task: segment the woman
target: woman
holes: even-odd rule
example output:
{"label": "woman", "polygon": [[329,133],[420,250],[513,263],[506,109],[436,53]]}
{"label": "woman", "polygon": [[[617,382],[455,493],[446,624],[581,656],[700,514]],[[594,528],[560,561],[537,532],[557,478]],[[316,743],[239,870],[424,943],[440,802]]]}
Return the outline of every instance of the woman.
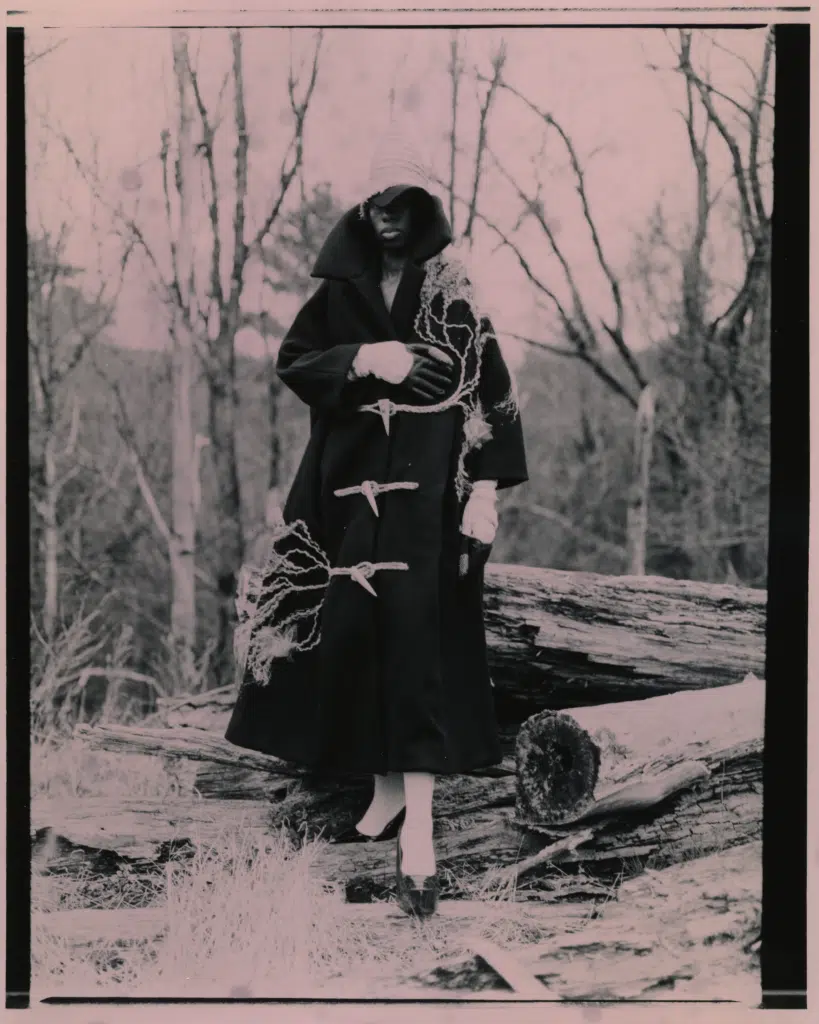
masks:
{"label": "woman", "polygon": [[373,798],[361,821],[339,841],[378,841],[397,836],[396,869],[399,902],[406,912],[423,916],[436,910],[438,888],[433,841],[432,802],[435,775],[461,773],[498,763],[501,757],[486,657],[482,602],[483,568],[497,526],[496,491],[527,480],[521,423],[508,372],[490,324],[478,311],[462,266],[442,254],[453,239],[440,200],[429,193],[427,172],[410,144],[393,132],[383,139],[373,161],[368,200],[343,216],[325,241],[312,274],[322,282],[298,314],[281,346],[277,367],[281,379],[311,408],[311,435],[284,509],[284,520],[266,568],[256,576],[251,613],[241,630],[246,651],[244,680],[226,735],[231,742],[326,772],[374,775]]}

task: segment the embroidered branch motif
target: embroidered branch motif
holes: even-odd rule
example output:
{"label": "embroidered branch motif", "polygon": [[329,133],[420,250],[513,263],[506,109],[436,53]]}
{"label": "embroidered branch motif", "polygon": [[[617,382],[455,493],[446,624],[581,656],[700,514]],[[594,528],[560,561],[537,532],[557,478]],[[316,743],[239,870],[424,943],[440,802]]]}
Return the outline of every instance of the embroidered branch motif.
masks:
{"label": "embroidered branch motif", "polygon": [[[427,262],[425,279],[421,289],[419,310],[414,324],[415,332],[425,342],[447,352],[453,359],[458,370],[458,378],[454,392],[441,402],[424,406],[398,403],[386,399],[360,407],[362,411],[372,412],[381,416],[389,434],[389,418],[394,412],[435,413],[459,406],[464,410],[464,426],[456,473],[455,488],[460,501],[470,488],[465,462],[469,453],[485,444],[492,436],[491,424],[478,396],[482,359],[486,341],[492,336],[486,320],[478,308],[473,287],[463,260],[441,253]],[[514,395],[511,391],[509,397],[492,409],[493,415],[514,416],[518,408]],[[456,304],[466,304],[469,316],[450,316]]]}
{"label": "embroidered branch motif", "polygon": [[377,571],[409,569],[406,562],[363,562],[353,566],[333,567],[322,549],[311,536],[303,519],[290,524],[281,526],[274,537],[266,565],[249,571],[236,603],[239,623],[234,633],[234,655],[245,680],[249,677],[262,686],[269,682],[272,662],[316,647],[320,639],[320,615],[326,589],[333,577],[347,575],[376,597],[377,593],[369,581]]}

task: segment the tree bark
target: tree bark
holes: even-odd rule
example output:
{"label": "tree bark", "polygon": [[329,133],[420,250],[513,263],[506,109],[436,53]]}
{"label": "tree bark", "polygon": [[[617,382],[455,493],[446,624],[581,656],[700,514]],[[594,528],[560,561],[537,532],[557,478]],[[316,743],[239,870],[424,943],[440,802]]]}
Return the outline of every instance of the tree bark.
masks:
{"label": "tree bark", "polygon": [[174,307],[172,367],[173,397],[172,454],[173,469],[172,490],[172,542],[170,549],[172,584],[171,632],[184,668],[191,667],[196,635],[195,562],[195,535],[196,531],[194,435],[193,414],[191,404],[194,368],[194,353],[189,324],[190,304],[192,300],[194,216],[192,186],[196,178],[196,153],[193,135],[193,103],[188,77],[187,34],[179,30],[172,30],[173,63],[178,97],[178,151],[176,175],[180,214],[176,251],[176,272],[181,301]]}
{"label": "tree bark", "polygon": [[715,687],[734,683],[750,672],[763,675],[766,592],[748,588],[651,577],[617,577],[507,565],[491,565],[486,571],[485,616],[490,663],[500,718],[512,720],[545,708],[556,709],[649,697],[681,690]]}
{"label": "tree bark", "polygon": [[43,627],[46,640],[50,641],[54,639],[59,611],[59,543],[58,520],[58,487],[55,448],[56,440],[52,425],[47,432],[44,448],[44,472],[43,529],[45,591],[43,611]]}
{"label": "tree bark", "polygon": [[654,418],[655,408],[653,388],[649,385],[641,392],[635,419],[635,430],[633,476],[627,515],[627,546],[630,575],[645,576],[647,539],[649,516],[650,470],[654,432]]}

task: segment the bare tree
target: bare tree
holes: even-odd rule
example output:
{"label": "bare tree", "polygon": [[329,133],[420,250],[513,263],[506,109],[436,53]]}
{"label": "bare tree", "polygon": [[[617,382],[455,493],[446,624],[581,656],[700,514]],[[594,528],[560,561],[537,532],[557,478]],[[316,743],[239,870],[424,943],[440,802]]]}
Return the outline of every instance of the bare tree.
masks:
{"label": "bare tree", "polygon": [[265,217],[251,237],[247,238],[248,146],[249,136],[245,107],[245,91],[241,31],[231,31],[233,106],[235,136],[232,226],[230,233],[231,255],[229,285],[223,289],[221,274],[221,250],[222,228],[219,217],[219,193],[213,153],[214,130],[200,90],[197,72],[188,59],[188,68],[203,132],[201,151],[207,166],[209,186],[208,205],[212,238],[210,283],[207,296],[212,339],[207,342],[206,372],[209,400],[209,427],[218,509],[218,528],[215,550],[215,573],[221,600],[217,652],[217,666],[227,675],[232,654],[232,631],[237,577],[244,555],[240,492],[236,448],[235,412],[237,408],[235,335],[245,322],[241,305],[245,269],[250,258],[260,258],[261,249],[281,215],[287,197],[303,164],[304,126],[317,79],[322,35],[318,34],[310,65],[301,80],[294,67],[292,50],[286,90],[292,119],[292,134],[280,167],[276,192]]}
{"label": "bare tree", "polygon": [[[317,78],[322,36],[318,31],[312,56],[298,69],[292,52],[287,85],[292,130],[280,165],[277,183],[260,224],[250,228],[247,211],[249,130],[246,113],[242,32],[230,31],[230,67],[213,110],[208,107],[186,34],[176,33],[173,50],[177,93],[184,85],[185,125],[163,133],[159,154],[162,169],[168,227],[169,261],[158,259],[135,212],[120,201],[108,200],[105,187],[88,162],[83,160],[64,133],[57,133],[95,196],[110,211],[123,234],[139,248],[153,274],[154,285],[171,313],[174,339],[185,337],[187,347],[178,348],[180,380],[187,375],[187,353],[193,352],[207,388],[207,431],[210,450],[209,471],[216,508],[217,529],[212,545],[213,570],[220,602],[215,670],[228,676],[232,648],[233,598],[244,547],[236,440],[237,389],[235,335],[246,322],[242,301],[247,263],[260,258],[262,245],[274,229],[303,164],[304,128]],[[210,229],[207,253],[187,253],[194,234],[183,229],[182,212],[189,180],[187,174],[180,176],[182,148],[193,146],[194,157],[186,151],[185,160],[192,181],[194,163],[204,168],[206,214]],[[180,432],[178,500],[196,486],[194,475],[181,465],[191,467],[199,456],[194,433],[185,426],[183,439]],[[216,133],[233,133],[234,149],[232,180],[229,184],[219,179],[215,153]],[[203,255],[210,268],[204,284],[195,274],[189,279],[188,259],[199,266]],[[191,518],[188,513],[180,528],[187,538],[179,549],[188,557]],[[229,88],[232,95],[231,117],[225,117],[220,105]],[[147,502],[153,491],[145,474],[141,484]],[[233,209],[228,223],[222,223],[227,198]],[[162,263],[170,262],[171,274],[163,272]],[[169,170],[175,156],[176,174]],[[160,507],[154,494],[152,508]],[[188,511],[193,499],[185,499]],[[177,425],[182,430],[181,412]]]}
{"label": "bare tree", "polygon": [[[184,665],[193,657],[196,640],[196,593],[195,589],[196,511],[195,503],[197,488],[194,482],[194,457],[195,453],[192,396],[194,380],[194,352],[190,326],[196,316],[193,256],[194,207],[193,190],[197,168],[196,142],[194,136],[194,101],[188,73],[187,32],[172,30],[171,39],[178,108],[176,183],[179,199],[179,217],[178,232],[173,249],[174,276],[178,297],[172,321],[172,528],[167,534],[172,577],[171,637]],[[135,461],[142,488],[146,487],[139,463]],[[145,497],[150,503],[154,500],[146,488]]]}
{"label": "bare tree", "polygon": [[459,31],[454,29],[450,42],[450,63],[448,69],[451,87],[451,109],[449,147],[449,176],[448,187],[450,223],[454,233],[456,224],[455,196],[456,192],[456,173],[458,150],[457,133],[460,90],[460,86],[464,71],[464,65],[460,53],[460,44]]}
{"label": "bare tree", "polygon": [[[716,465],[706,454],[701,411],[714,387],[731,399],[745,428],[760,414],[754,407],[759,391],[746,385],[767,342],[770,221],[764,176],[771,144],[763,126],[772,106],[768,97],[773,38],[769,32],[759,67],[745,63],[752,80],[746,96],[735,96],[715,87],[697,51],[718,43],[704,33],[684,30],[672,36],[677,71],[685,82],[686,109],[682,111],[692,158],[696,195],[687,244],[671,246],[661,230],[653,241],[664,246],[663,262],[679,280],[679,302],[674,310],[654,308],[670,331],[657,341],[675,353],[693,345],[701,357],[694,397],[688,394],[689,418],[674,408],[664,381],[655,381],[658,361],[637,356],[624,301],[625,280],[610,260],[587,183],[585,162],[565,125],[506,80],[503,64],[478,78],[487,88],[486,97],[503,92],[540,125],[543,141],[552,140],[563,157],[579,202],[579,222],[573,226],[573,240],[581,230],[588,240],[602,281],[607,285],[611,314],[599,316],[588,290],[588,270],[576,266],[549,209],[544,184],[538,172],[535,188],[525,187],[510,171],[487,139],[487,118],[482,115],[472,191],[456,200],[467,212],[468,224],[479,220],[503,246],[512,252],[543,306],[557,315],[558,337],[515,337],[533,346],[583,363],[611,392],[627,402],[637,416],[636,435],[645,439],[644,418],[637,415],[641,396],[656,394],[659,404],[656,433],[679,477],[707,482],[712,496],[707,503],[714,519],[708,533],[719,547],[725,516],[718,509],[725,482],[716,483]],[[709,262],[709,241],[717,230],[714,209],[724,218],[734,197],[745,272],[738,284],[718,286]],[[631,565],[641,566],[648,498],[649,450],[641,440],[630,493]],[[481,156],[485,150],[496,173],[508,184],[520,203],[516,222],[508,223],[477,200],[474,182],[480,180]],[[713,184],[718,144],[726,146],[732,170],[730,181]],[[525,224],[537,227],[540,243],[524,242],[518,231]],[[557,268],[556,276],[541,271],[544,255]],[[737,487],[736,515],[740,518],[743,505]]]}
{"label": "bare tree", "polygon": [[[687,133],[696,182],[695,214],[687,246],[680,252],[681,284],[678,324],[663,359],[667,377],[686,382],[683,389],[664,388],[661,433],[672,440],[671,452],[684,457],[670,462],[673,490],[684,497],[689,544],[698,548],[694,559],[701,576],[735,579],[757,574],[749,562],[750,549],[764,546],[767,475],[767,392],[769,381],[769,323],[771,228],[771,74],[774,43],[772,30],[766,33],[758,66],[732,54],[710,34],[682,30],[667,34],[675,62],[670,69],[684,82],[685,106],[680,112]],[[730,94],[714,85],[708,59],[715,48],[734,58],[747,78],[747,89],[734,84]],[[739,271],[734,281],[724,281],[709,257],[709,239],[729,240],[733,231]],[[730,170],[723,181],[713,181],[720,148]]]}
{"label": "bare tree", "polygon": [[40,440],[39,487],[35,488],[33,505],[42,522],[43,536],[44,592],[42,618],[44,635],[49,642],[54,636],[60,609],[60,558],[66,529],[70,524],[63,521],[68,512],[61,506],[61,498],[66,488],[83,470],[80,436],[82,409],[79,396],[71,390],[71,379],[94,341],[101,337],[112,320],[130,252],[129,246],[123,249],[118,275],[101,283],[93,295],[87,296],[75,283],[82,271],[66,261],[66,251],[70,235],[70,225],[64,220],[56,234],[45,234],[29,239],[28,264],[28,343],[32,387],[31,424],[32,436]]}

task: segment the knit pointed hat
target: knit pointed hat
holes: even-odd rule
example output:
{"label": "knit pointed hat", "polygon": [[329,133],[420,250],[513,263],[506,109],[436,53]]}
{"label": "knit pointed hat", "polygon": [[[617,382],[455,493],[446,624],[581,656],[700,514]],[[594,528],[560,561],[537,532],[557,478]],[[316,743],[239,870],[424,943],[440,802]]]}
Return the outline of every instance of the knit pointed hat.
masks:
{"label": "knit pointed hat", "polygon": [[421,188],[429,193],[431,185],[428,166],[419,145],[409,132],[393,122],[377,143],[372,158],[366,196],[378,206],[386,206],[398,195],[410,188]]}

